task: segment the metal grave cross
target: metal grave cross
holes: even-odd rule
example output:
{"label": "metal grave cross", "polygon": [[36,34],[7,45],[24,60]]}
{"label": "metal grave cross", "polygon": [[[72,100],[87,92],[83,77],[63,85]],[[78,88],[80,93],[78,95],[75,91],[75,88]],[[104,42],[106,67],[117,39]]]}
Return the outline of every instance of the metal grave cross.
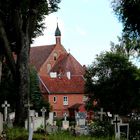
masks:
{"label": "metal grave cross", "polygon": [[103,121],[103,115],[107,114],[104,112],[103,113],[103,109],[102,107],[98,113],[100,116],[100,121]]}
{"label": "metal grave cross", "polygon": [[115,124],[115,129],[117,134],[119,132],[118,125],[122,123],[122,121],[117,114],[116,116],[115,114],[114,119],[112,122],[112,124]]}
{"label": "metal grave cross", "polygon": [[3,105],[2,103],[2,108],[4,108],[4,121],[7,122],[8,112],[8,107],[10,107],[10,104],[7,103],[7,101],[4,101]]}

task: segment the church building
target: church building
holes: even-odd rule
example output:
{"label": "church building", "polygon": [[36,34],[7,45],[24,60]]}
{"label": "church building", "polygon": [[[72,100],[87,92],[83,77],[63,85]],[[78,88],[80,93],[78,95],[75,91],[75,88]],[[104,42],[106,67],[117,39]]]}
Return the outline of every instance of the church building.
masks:
{"label": "church building", "polygon": [[53,111],[55,117],[63,117],[66,112],[70,117],[74,116],[75,111],[85,111],[84,106],[84,86],[85,82],[84,79],[85,67],[80,64],[69,52],[67,52],[61,43],[61,32],[57,23],[57,27],[55,33],[56,43],[52,45],[47,45],[31,47],[30,56],[30,64],[34,66],[38,73],[39,78],[40,82],[40,86],[43,97],[47,100],[48,100],[51,106],[51,111]]}

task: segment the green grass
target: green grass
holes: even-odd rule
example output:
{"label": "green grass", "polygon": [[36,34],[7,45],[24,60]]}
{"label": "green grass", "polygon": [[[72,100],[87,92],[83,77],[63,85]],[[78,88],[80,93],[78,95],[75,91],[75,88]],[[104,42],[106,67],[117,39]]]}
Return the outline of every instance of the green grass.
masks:
{"label": "green grass", "polygon": [[[108,138],[110,137],[104,138],[98,138],[87,136],[73,136],[69,133],[65,131],[61,131],[59,132],[54,134],[46,135],[42,134],[38,134],[34,133],[33,136],[33,140],[116,140],[113,138]],[[11,128],[13,129],[8,129],[6,130],[7,140],[28,140],[28,134],[27,130],[26,130],[22,128]]]}

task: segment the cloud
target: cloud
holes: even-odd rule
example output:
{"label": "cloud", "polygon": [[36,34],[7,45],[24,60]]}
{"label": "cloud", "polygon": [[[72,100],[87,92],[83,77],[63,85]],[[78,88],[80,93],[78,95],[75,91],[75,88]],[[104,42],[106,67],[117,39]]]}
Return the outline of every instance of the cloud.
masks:
{"label": "cloud", "polygon": [[87,32],[81,27],[77,26],[75,30],[76,30],[76,32],[82,36],[86,36],[87,34]]}

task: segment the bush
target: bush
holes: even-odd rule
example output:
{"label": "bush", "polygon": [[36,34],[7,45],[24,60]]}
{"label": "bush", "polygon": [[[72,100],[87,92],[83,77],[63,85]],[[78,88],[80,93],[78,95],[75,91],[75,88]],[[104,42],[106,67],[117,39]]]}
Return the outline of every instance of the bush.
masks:
{"label": "bush", "polygon": [[109,122],[101,121],[96,121],[92,123],[91,123],[89,127],[90,129],[90,135],[96,137],[106,137],[114,135],[113,134],[113,130],[114,130],[112,126]]}
{"label": "bush", "polygon": [[135,140],[140,140],[140,120],[131,120],[129,123],[130,127],[129,125],[130,129],[130,140],[137,139]]}

